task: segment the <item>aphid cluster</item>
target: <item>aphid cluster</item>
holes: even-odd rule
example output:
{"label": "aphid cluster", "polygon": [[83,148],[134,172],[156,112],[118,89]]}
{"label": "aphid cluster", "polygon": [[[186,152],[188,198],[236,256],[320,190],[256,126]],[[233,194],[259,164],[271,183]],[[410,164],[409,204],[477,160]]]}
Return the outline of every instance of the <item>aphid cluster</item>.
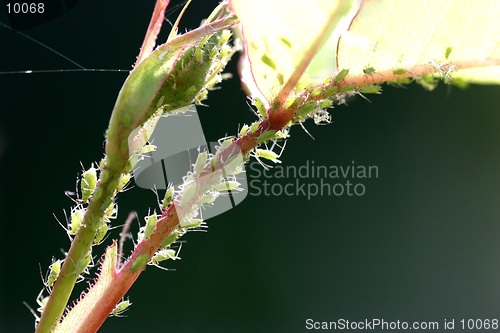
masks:
{"label": "aphid cluster", "polygon": [[189,47],[181,54],[170,74],[158,95],[155,105],[165,112],[171,111],[193,103],[200,104],[207,98],[208,90],[212,89],[215,85],[221,82],[223,78],[222,71],[236,50],[229,42],[231,35],[230,30],[223,30],[223,31],[215,33],[204,38],[196,44]]}
{"label": "aphid cluster", "polygon": [[[165,269],[159,264],[169,259],[178,259],[180,248],[172,249],[173,244],[179,244],[178,239],[191,230],[201,230],[205,225],[202,217],[204,208],[213,204],[217,198],[231,191],[241,191],[241,185],[234,176],[244,171],[243,166],[244,162],[237,146],[233,145],[235,138],[228,137],[220,140],[214,154],[199,150],[195,162],[191,165],[191,169],[183,178],[183,183],[176,187],[171,185],[167,188],[164,197],[159,204],[161,212],[168,210],[171,205],[175,205],[176,211],[179,218],[179,225],[163,242],[160,248],[146,264]],[[145,217],[145,224],[141,227],[137,236],[137,243],[148,239],[155,230],[159,215],[154,211]],[[137,258],[132,266],[134,270],[141,269],[146,263],[147,258]],[[238,149],[229,159],[224,161],[223,152],[231,147]]]}

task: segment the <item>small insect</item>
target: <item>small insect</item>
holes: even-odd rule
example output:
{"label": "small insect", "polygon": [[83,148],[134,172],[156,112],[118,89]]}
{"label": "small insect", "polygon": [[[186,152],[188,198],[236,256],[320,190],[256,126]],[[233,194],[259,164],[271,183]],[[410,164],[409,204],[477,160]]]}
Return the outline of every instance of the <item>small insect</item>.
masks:
{"label": "small insect", "polygon": [[[267,149],[261,149],[256,148],[251,152],[251,156],[255,157],[258,162],[267,170],[270,166],[262,162],[261,159],[262,158],[269,160],[275,163],[282,163],[279,159],[281,156],[286,146],[287,141],[285,140],[282,146],[280,146],[276,141],[272,144],[271,148]],[[272,150],[277,146],[281,149],[279,154],[277,154]],[[267,144],[266,147],[267,148]]]}
{"label": "small insect", "polygon": [[407,73],[406,69],[400,68],[401,69],[397,69],[393,70],[393,74],[398,75],[403,75]]}
{"label": "small insect", "polygon": [[233,191],[239,188],[241,184],[237,181],[223,181],[223,182],[216,184],[213,188],[214,191]]}
{"label": "small insect", "polygon": [[244,136],[247,132],[249,128],[250,127],[246,124],[244,124],[241,128],[239,132],[239,137],[240,137]]}
{"label": "small insect", "polygon": [[126,191],[126,189],[125,188],[130,181],[131,179],[131,174],[129,173],[126,173],[122,174],[118,182],[117,191],[119,192]]}
{"label": "small insect", "polygon": [[449,47],[446,48],[445,53],[445,59],[449,59],[449,57],[453,49],[453,48],[449,46]]}
{"label": "small insect", "polygon": [[322,94],[323,90],[323,88],[321,87],[316,87],[318,88],[314,88],[310,94],[311,97],[316,97]]}
{"label": "small insect", "polygon": [[282,162],[278,159],[280,156],[274,152],[270,150],[259,149],[255,149],[255,157],[258,158],[263,158],[271,161],[275,163],[280,163]]}
{"label": "small insect", "polygon": [[[90,249],[86,256],[82,258],[76,263],[75,268],[74,274],[78,276],[80,276],[82,273],[89,274],[88,268],[92,268],[94,266],[93,263],[93,259],[91,250]],[[83,277],[81,277],[82,279],[83,281]]]}
{"label": "small insect", "polygon": [[164,239],[161,245],[161,248],[165,248],[171,245],[172,244],[180,237],[185,233],[177,228],[172,231],[171,234]]}
{"label": "small insect", "polygon": [[252,123],[249,129],[249,133],[253,133],[258,129],[260,124],[258,123],[260,122],[255,122],[253,123]]}
{"label": "small insect", "polygon": [[358,90],[360,93],[373,94],[379,94],[382,89],[382,87],[378,85],[366,85],[368,86],[363,86],[358,88]]}
{"label": "small insect", "polygon": [[276,64],[273,59],[272,59],[268,56],[265,54],[261,56],[261,61],[272,69],[276,71],[277,69]]}
{"label": "small insect", "polygon": [[111,312],[109,316],[112,317],[122,317],[121,314],[128,310],[128,309],[132,304],[129,300],[125,300],[118,303]]}
{"label": "small insect", "polygon": [[196,47],[195,50],[195,56],[198,62],[202,63],[203,61],[203,51],[202,47]]}
{"label": "small insect", "polygon": [[264,103],[260,98],[256,97],[255,97],[252,102],[252,104],[256,107],[258,112],[263,119],[267,119],[268,115],[267,116],[266,109],[267,109]]}
{"label": "small insect", "polygon": [[319,105],[320,108],[325,109],[329,108],[333,105],[333,101],[326,99],[319,101],[318,105]]}
{"label": "small insect", "polygon": [[230,37],[232,36],[231,31],[226,29],[227,30],[223,30],[220,38],[218,42],[218,45],[221,46],[225,45],[228,42]]}
{"label": "small insect", "polygon": [[136,272],[141,269],[143,269],[145,265],[146,265],[148,260],[148,256],[145,254],[138,256],[133,263],[131,269],[131,271],[135,273]]}
{"label": "small insect", "polygon": [[182,196],[180,200],[179,201],[179,205],[182,206],[186,205],[195,195],[197,191],[197,184],[194,182],[192,182],[183,187]]}
{"label": "small insect", "polygon": [[202,219],[197,218],[195,219],[183,219],[181,220],[179,225],[181,228],[188,229],[192,229],[200,227],[202,225],[203,221]]}
{"label": "small insect", "polygon": [[203,151],[198,154],[195,164],[193,166],[193,171],[195,175],[199,175],[203,170],[203,168],[205,165],[207,161],[208,156],[207,152],[205,152]]}
{"label": "small insect", "polygon": [[72,209],[71,216],[71,221],[69,225],[68,234],[72,236],[76,234],[81,225],[83,221],[86,209],[85,208],[81,208],[77,206]]}
{"label": "small insect", "polygon": [[91,196],[95,190],[97,183],[97,169],[92,165],[89,169],[82,173],[81,183],[82,201],[83,203],[87,203]]}
{"label": "small insect", "polygon": [[338,88],[337,86],[333,86],[329,88],[325,91],[324,96],[325,97],[329,97],[337,93],[338,92]]}
{"label": "small insect", "polygon": [[276,133],[276,130],[268,130],[259,135],[259,136],[256,140],[257,144],[260,144],[265,142],[274,138]]}
{"label": "small insect", "polygon": [[289,48],[292,48],[292,44],[290,40],[289,39],[285,37],[281,37],[280,40],[283,44]]}
{"label": "small insect", "polygon": [[296,111],[295,116],[296,119],[302,119],[304,118],[317,107],[317,102],[315,101],[309,101],[302,106]]}
{"label": "small insect", "polygon": [[211,60],[213,59],[218,55],[219,51],[218,47],[214,47],[210,52],[209,55],[209,59]]}
{"label": "small insect", "polygon": [[158,219],[158,217],[155,211],[154,210],[153,214],[146,217],[146,224],[144,228],[144,235],[145,239],[149,239],[149,238],[152,234],[154,231],[156,227],[156,223]]}
{"label": "small insect", "polygon": [[371,67],[366,67],[368,68],[364,68],[363,71],[364,74],[371,74],[375,73],[376,69],[375,71],[375,68]]}
{"label": "small insect", "polygon": [[299,98],[296,97],[292,95],[288,97],[285,103],[283,108],[285,109],[285,110],[290,108],[290,107],[296,103]]}
{"label": "small insect", "polygon": [[210,191],[208,192],[202,196],[198,202],[200,205],[211,204],[218,198],[219,194],[219,192],[214,191]]}
{"label": "small insect", "polygon": [[174,186],[169,186],[166,192],[161,206],[162,210],[163,211],[167,210],[171,203],[172,203],[174,196],[175,190]]}
{"label": "small insect", "polygon": [[104,239],[106,235],[109,230],[109,228],[108,224],[104,221],[102,221],[98,228],[95,236],[93,242],[94,245],[98,245],[101,244]]}
{"label": "small insect", "polygon": [[335,82],[339,82],[345,79],[347,76],[349,72],[349,69],[342,69],[337,75],[334,80]]}
{"label": "small insect", "polygon": [[168,269],[159,265],[161,261],[162,262],[170,259],[174,260],[181,259],[178,256],[182,246],[182,242],[176,252],[175,250],[166,248],[167,249],[161,249],[155,253],[148,264],[152,265],[156,267],[164,270],[168,270]]}
{"label": "small insect", "polygon": [[59,259],[55,261],[49,266],[49,268],[48,275],[44,283],[45,287],[49,289],[53,286],[59,275],[61,267],[62,262],[63,261]]}

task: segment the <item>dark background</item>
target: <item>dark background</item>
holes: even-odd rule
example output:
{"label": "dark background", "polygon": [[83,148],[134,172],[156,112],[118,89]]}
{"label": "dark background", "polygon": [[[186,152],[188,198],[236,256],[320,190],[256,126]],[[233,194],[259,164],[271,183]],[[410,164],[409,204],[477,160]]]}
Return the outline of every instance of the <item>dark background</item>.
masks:
{"label": "dark background", "polygon": [[[179,261],[167,263],[176,272],[166,272],[149,266],[128,294],[133,305],[124,318],[110,318],[100,331],[106,332],[303,332],[307,318],[326,321],[380,318],[389,321],[433,321],[500,318],[500,224],[500,139],[499,87],[474,86],[464,90],[443,85],[430,94],[414,84],[406,89],[385,87],[381,96],[370,96],[372,104],[358,97],[333,110],[333,124],[321,127],[305,124],[314,140],[296,126],[281,158],[284,165],[301,165],[314,160],[317,165],[377,165],[380,178],[364,182],[368,192],[362,197],[279,197],[249,196],[238,207],[208,221],[209,233],[188,233]],[[32,332],[34,319],[22,301],[36,308],[35,298],[42,286],[38,264],[45,271],[53,256],[60,258],[70,242],[51,214],[64,219],[62,210],[70,207],[71,201],[63,195],[65,190],[73,190],[81,162],[86,166],[102,157],[105,130],[116,97],[127,73],[82,73],[20,74],[0,75],[0,332]],[[138,53],[154,1],[85,1],[63,16],[24,32],[89,68],[111,68],[130,69]],[[199,108],[208,141],[236,132],[239,124],[253,120],[236,77],[209,95],[208,108]],[[1,27],[0,71],[75,68],[68,61]],[[142,217],[157,202],[153,193],[136,188],[119,196],[119,218],[114,223],[121,224],[130,210],[137,210]],[[182,27],[195,27],[217,2],[193,1]],[[8,21],[0,10],[0,20]],[[117,231],[104,244],[110,244]],[[228,70],[235,71],[234,61]],[[313,18],[300,18],[301,23]]]}

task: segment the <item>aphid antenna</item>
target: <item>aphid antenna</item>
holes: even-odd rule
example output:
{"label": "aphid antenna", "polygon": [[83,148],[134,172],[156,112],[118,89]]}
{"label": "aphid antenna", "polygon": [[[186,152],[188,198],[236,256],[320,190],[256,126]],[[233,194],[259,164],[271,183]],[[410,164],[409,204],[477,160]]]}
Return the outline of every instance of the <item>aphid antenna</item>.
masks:
{"label": "aphid antenna", "polygon": [[361,97],[371,104],[372,102],[372,101],[360,92],[359,91],[355,91],[355,94],[359,95]]}
{"label": "aphid antenna", "polygon": [[40,320],[40,318],[32,307],[25,301],[22,302],[32,314],[35,318],[35,327],[37,326]]}
{"label": "aphid antenna", "polygon": [[68,218],[66,214],[66,212],[63,208],[63,210],[68,227],[65,227],[59,220],[55,214],[54,212],[53,215],[53,216],[58,223],[66,232],[71,243],[73,240],[73,238],[71,237],[69,229],[68,230],[69,225]]}
{"label": "aphid antenna", "polygon": [[300,127],[302,128],[304,132],[314,140],[315,140],[314,136],[312,136],[312,135],[305,127],[303,123],[304,122],[299,122]]}

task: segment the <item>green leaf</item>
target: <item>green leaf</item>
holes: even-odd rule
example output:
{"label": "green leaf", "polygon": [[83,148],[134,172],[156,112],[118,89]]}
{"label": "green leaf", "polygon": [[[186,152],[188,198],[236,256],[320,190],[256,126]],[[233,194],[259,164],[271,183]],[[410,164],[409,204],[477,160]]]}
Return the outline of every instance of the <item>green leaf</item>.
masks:
{"label": "green leaf", "polygon": [[485,1],[449,0],[415,1],[376,0],[364,1],[360,10],[354,19],[348,31],[343,34],[339,42],[338,55],[338,68],[350,68],[350,75],[363,75],[363,68],[374,67],[377,72],[426,65],[430,65],[446,76],[452,74],[454,78],[459,78],[478,83],[500,83],[500,19],[500,1],[495,0]]}
{"label": "green leaf", "polygon": [[[116,274],[115,269],[116,265],[117,249],[116,242],[107,248],[104,258],[101,265],[97,280],[89,289],[85,295],[68,312],[61,323],[56,326],[53,331],[55,333],[78,332],[84,328],[88,324],[85,320],[92,310],[98,311],[97,303],[99,304],[101,294],[103,294],[106,289],[110,288],[114,279]],[[109,304],[110,312],[114,305],[115,304]]]}
{"label": "green leaf", "polygon": [[[245,0],[230,0],[230,8],[237,14],[241,21],[245,46],[246,55],[240,64],[242,77],[252,97],[264,97],[270,104],[277,99],[282,103],[293,89],[324,42],[336,27],[346,27],[342,22],[347,23],[351,20],[346,18],[357,10],[359,2],[354,0],[347,1],[319,0],[302,1],[298,0],[283,0],[265,1]],[[331,54],[331,63],[334,63],[334,54]]]}

